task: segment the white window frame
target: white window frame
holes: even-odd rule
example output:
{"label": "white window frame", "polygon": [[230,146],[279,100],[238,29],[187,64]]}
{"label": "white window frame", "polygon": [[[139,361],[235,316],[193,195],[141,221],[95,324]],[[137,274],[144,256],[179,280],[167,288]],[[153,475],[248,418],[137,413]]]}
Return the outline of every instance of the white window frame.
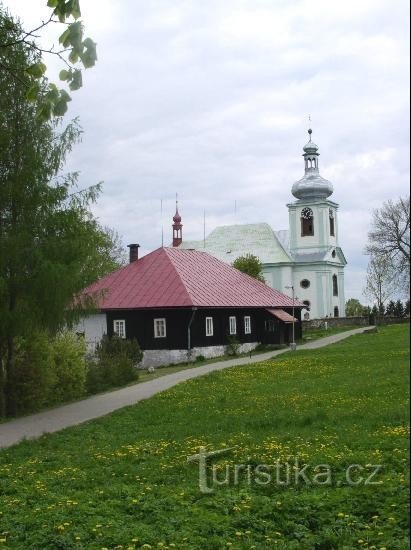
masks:
{"label": "white window frame", "polygon": [[213,336],[213,317],[206,317],[205,320],[205,328],[206,336],[208,337]]}
{"label": "white window frame", "polygon": [[229,334],[232,335],[236,335],[237,333],[237,329],[236,316],[230,316],[229,319]]}
{"label": "white window frame", "polygon": [[244,316],[244,334],[251,334],[252,330],[251,329],[251,317],[249,316]]}
{"label": "white window frame", "polygon": [[113,333],[117,335],[119,337],[123,339],[127,338],[126,337],[126,321],[123,319],[117,319],[113,320]]}
{"label": "white window frame", "polygon": [[164,318],[155,318],[153,323],[154,327],[154,338],[165,338],[166,336],[166,319]]}

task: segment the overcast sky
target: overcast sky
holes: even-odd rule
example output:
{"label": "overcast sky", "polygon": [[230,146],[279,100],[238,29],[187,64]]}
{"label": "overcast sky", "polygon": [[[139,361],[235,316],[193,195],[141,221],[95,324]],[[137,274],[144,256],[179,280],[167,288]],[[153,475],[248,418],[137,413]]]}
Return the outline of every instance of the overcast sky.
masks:
{"label": "overcast sky", "polygon": [[[202,238],[204,208],[208,232],[219,224],[267,222],[276,230],[288,228],[288,210],[293,182],[303,175],[302,145],[307,141],[307,115],[312,117],[313,139],[320,147],[320,173],[335,184],[332,199],[340,204],[339,220],[341,245],[348,260],[346,271],[346,297],[362,297],[367,259],[363,254],[372,208],[379,207],[385,200],[407,195],[409,182],[409,2],[405,0],[270,0],[139,1],[80,0],[86,31],[98,44],[98,64],[84,74],[84,88],[72,94],[68,117],[79,116],[84,132],[83,143],[74,149],[68,168],[79,170],[82,187],[104,180],[104,192],[94,210],[102,223],[118,230],[125,243],[140,242],[143,254],[161,245],[160,198],[163,202],[166,243],[171,239],[170,223],[174,210],[174,197],[177,192],[184,224],[183,237],[190,239]],[[5,4],[29,27],[47,16],[46,0],[5,0]],[[54,27],[48,33],[55,40],[59,31]],[[50,66],[49,77],[56,78],[52,60]]]}

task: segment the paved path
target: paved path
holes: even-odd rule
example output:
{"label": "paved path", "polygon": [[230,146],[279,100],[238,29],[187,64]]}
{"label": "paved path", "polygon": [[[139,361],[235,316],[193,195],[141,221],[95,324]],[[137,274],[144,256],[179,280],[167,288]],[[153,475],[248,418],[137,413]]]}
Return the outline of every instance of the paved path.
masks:
{"label": "paved path", "polygon": [[[225,369],[230,367],[260,362],[290,351],[287,347],[284,349],[255,355],[251,357],[243,357],[230,360],[217,362],[172,373],[143,383],[137,384],[107,393],[98,395],[63,406],[0,424],[0,448],[5,448],[17,443],[25,438],[36,438],[45,433],[50,433],[103,416],[123,407],[135,404],[175,385],[181,382],[207,374],[214,371]],[[352,335],[367,331],[374,327],[367,326],[326,337],[303,345],[298,346],[298,350],[317,349],[341,341]]]}

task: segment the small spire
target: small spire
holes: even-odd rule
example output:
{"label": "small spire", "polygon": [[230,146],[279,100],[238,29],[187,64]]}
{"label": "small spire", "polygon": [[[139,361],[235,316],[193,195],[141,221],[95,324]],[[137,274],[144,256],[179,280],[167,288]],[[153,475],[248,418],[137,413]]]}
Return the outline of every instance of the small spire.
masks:
{"label": "small spire", "polygon": [[173,218],[173,222],[172,226],[173,230],[173,247],[177,247],[181,244],[182,240],[182,230],[181,215],[179,214],[178,207],[178,196],[176,192],[176,210],[175,214]]}

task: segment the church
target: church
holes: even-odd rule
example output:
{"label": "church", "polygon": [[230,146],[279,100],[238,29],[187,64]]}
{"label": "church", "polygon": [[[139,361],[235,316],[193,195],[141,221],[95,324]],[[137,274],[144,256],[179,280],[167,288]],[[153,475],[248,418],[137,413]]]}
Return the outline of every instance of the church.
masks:
{"label": "church", "polygon": [[182,222],[178,209],[173,219],[173,246],[188,249],[202,250],[231,265],[235,259],[246,254],[253,254],[259,258],[263,266],[263,274],[266,284],[301,302],[306,306],[302,313],[304,319],[314,319],[345,316],[344,275],[344,268],[347,262],[339,243],[338,210],[339,205],[330,199],[333,192],[333,184],[321,176],[319,170],[319,148],[312,140],[312,130],[308,129],[309,140],[303,148],[304,167],[305,171],[304,176],[293,184],[291,191],[296,200],[287,205],[289,213],[289,229],[276,231],[267,223],[229,225],[216,227],[206,238],[200,241],[185,241],[182,237]]}

